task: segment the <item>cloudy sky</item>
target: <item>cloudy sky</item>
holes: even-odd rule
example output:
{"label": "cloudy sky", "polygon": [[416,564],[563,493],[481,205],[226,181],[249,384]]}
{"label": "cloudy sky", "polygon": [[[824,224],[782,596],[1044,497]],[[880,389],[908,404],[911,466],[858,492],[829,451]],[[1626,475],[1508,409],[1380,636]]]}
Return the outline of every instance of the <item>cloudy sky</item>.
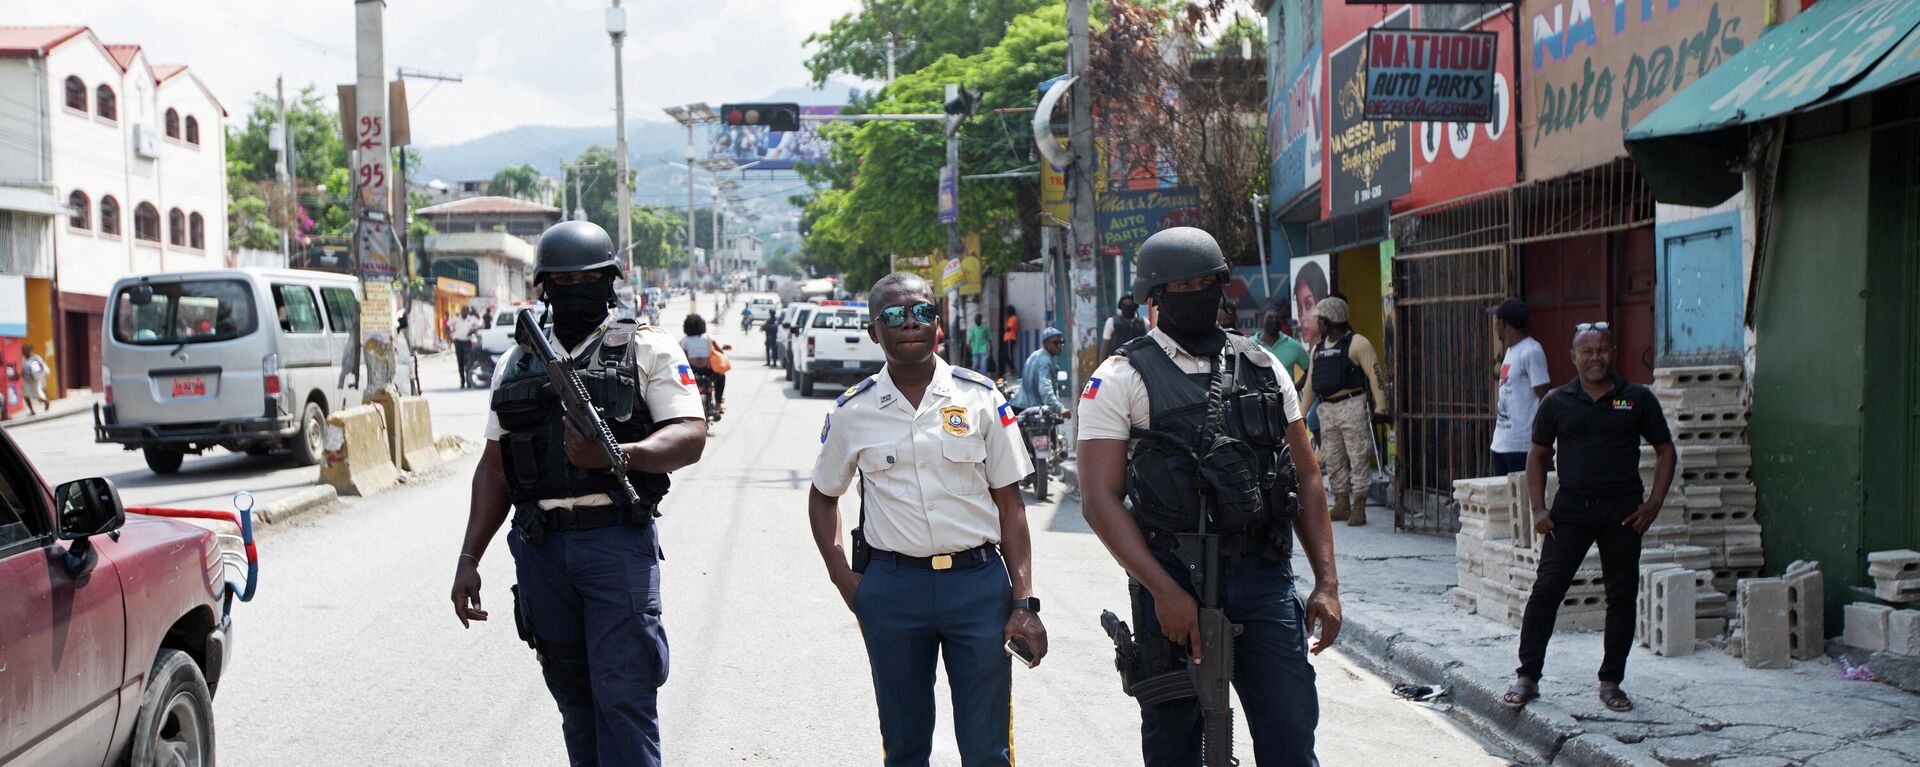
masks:
{"label": "cloudy sky", "polygon": [[[388,0],[385,26],[387,70],[402,67],[459,73],[465,82],[443,84],[429,94],[430,82],[408,82],[414,142],[425,145],[456,143],[520,124],[603,125],[613,121],[612,51],[603,25],[607,0]],[[354,13],[352,0],[5,0],[0,23],[89,25],[104,42],[141,44],[152,63],[187,63],[237,118],[255,92],[272,90],[276,74],[285,76],[289,90],[311,82],[327,91],[354,78]],[[628,16],[625,80],[629,119],[664,119],[659,108],[672,104],[750,99],[807,83],[802,39],[858,6],[858,0],[622,0]]]}

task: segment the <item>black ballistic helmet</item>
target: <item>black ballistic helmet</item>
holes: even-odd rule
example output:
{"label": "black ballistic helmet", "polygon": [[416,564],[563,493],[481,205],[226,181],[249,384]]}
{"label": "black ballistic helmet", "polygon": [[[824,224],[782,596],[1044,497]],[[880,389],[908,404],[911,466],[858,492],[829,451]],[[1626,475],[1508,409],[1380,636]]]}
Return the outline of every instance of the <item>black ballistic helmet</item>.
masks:
{"label": "black ballistic helmet", "polygon": [[617,267],[613,243],[607,232],[599,226],[588,221],[567,221],[552,226],[543,233],[537,243],[535,277],[537,283],[544,274],[587,271]]}
{"label": "black ballistic helmet", "polygon": [[1216,273],[1224,274],[1229,270],[1221,249],[1213,236],[1201,229],[1190,227],[1173,227],[1153,234],[1140,246],[1137,258],[1133,297],[1137,304],[1145,305],[1151,292],[1159,286],[1197,278]]}

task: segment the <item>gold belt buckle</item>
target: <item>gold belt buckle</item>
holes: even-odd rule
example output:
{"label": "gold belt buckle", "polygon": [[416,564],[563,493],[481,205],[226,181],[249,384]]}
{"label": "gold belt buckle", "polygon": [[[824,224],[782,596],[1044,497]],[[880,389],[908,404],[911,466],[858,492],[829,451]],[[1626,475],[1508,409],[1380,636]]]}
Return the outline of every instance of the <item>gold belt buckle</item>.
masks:
{"label": "gold belt buckle", "polygon": [[933,570],[940,571],[951,569],[953,565],[953,557],[948,554],[935,555],[931,559],[931,567]]}

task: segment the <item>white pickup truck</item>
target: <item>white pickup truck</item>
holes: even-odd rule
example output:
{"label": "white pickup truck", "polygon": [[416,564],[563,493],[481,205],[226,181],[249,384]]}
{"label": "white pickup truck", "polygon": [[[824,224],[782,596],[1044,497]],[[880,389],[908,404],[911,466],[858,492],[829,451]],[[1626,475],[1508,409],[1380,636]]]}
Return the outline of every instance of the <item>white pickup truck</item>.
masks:
{"label": "white pickup truck", "polygon": [[479,349],[488,356],[496,358],[510,348],[514,342],[513,338],[518,314],[522,311],[531,310],[537,313],[546,311],[544,304],[533,302],[519,302],[512,305],[497,308],[490,324],[476,332]]}
{"label": "white pickup truck", "polygon": [[798,315],[805,320],[805,327],[797,328],[793,348],[793,384],[802,396],[811,396],[816,382],[852,383],[879,372],[884,365],[884,355],[878,344],[869,337],[867,330],[870,316],[865,302],[819,301],[811,312]]}

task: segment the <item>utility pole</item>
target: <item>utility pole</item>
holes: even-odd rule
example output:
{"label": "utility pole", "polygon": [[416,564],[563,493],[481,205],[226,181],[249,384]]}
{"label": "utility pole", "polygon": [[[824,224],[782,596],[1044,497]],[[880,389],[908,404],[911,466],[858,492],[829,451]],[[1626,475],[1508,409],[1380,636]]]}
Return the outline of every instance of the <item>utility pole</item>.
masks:
{"label": "utility pole", "polygon": [[561,167],[571,175],[574,189],[572,198],[573,208],[569,210],[563,206],[563,220],[586,220],[582,192],[582,170],[589,166],[563,163]]}
{"label": "utility pole", "polygon": [[366,349],[363,394],[391,386],[397,358],[393,327],[396,305],[390,282],[399,274],[389,196],[390,160],[387,83],[385,79],[383,23],[385,0],[355,0],[356,28],[356,72],[354,136],[348,138],[354,145],[357,219],[355,230],[356,268],[362,281],[361,346]]}
{"label": "utility pole", "polygon": [[[942,270],[942,282],[946,281],[944,273],[959,264],[965,255],[961,238],[958,212],[959,202],[960,141],[959,130],[965,115],[948,108],[945,125],[945,171],[952,187],[948,191],[953,195],[954,216],[945,224],[947,263]],[[961,316],[957,280],[946,292],[947,313],[946,322],[948,328],[952,328],[956,317]],[[950,83],[945,85],[944,104],[952,104],[961,97],[961,84]],[[949,342],[948,347],[950,362],[958,364],[962,358],[958,344]],[[891,41],[890,37],[889,61],[891,62]]]}
{"label": "utility pole", "polygon": [[1068,54],[1069,75],[1075,77],[1070,92],[1069,148],[1074,159],[1068,171],[1071,212],[1067,240],[1067,262],[1070,266],[1071,311],[1062,312],[1062,323],[1074,353],[1070,365],[1071,391],[1079,391],[1098,361],[1098,289],[1082,289],[1081,282],[1090,282],[1096,268],[1094,257],[1097,246],[1095,204],[1097,163],[1092,112],[1093,98],[1087,73],[1090,54],[1089,0],[1067,0]]}
{"label": "utility pole", "polygon": [[[282,77],[276,75],[276,90],[277,118],[269,137],[270,148],[276,153],[275,175],[281,190],[284,212],[290,213],[293,205],[290,178],[290,164],[288,154],[290,138],[287,128],[286,112]],[[290,215],[285,217],[281,227],[280,248],[283,267],[290,265],[290,239],[289,228],[294,220]]]}
{"label": "utility pole", "polygon": [[616,94],[616,118],[618,165],[616,188],[618,208],[618,247],[625,251],[628,264],[629,289],[636,288],[643,282],[635,264],[631,246],[631,201],[628,186],[628,149],[624,113],[624,92],[622,47],[626,24],[626,17],[619,0],[613,0],[606,14],[606,28],[612,40]]}

